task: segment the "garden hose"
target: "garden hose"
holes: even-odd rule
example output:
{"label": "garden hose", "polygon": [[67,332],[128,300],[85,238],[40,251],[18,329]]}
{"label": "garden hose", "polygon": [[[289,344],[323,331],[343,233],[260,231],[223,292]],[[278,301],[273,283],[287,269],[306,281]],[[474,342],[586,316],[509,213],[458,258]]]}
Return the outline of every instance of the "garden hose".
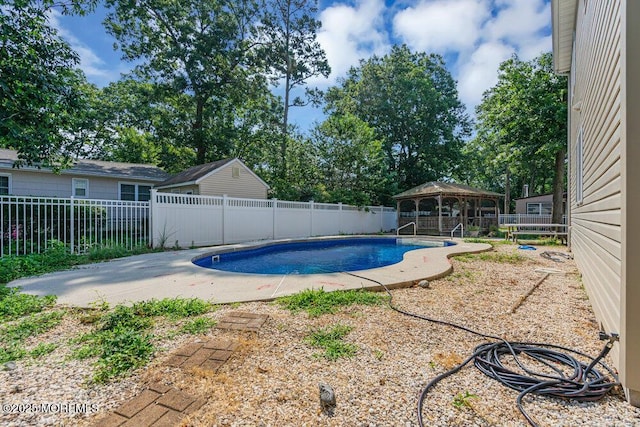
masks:
{"label": "garden hose", "polygon": [[[510,342],[500,337],[482,333],[461,325],[409,312],[397,307],[393,303],[393,295],[387,287],[379,281],[348,272],[343,273],[378,284],[389,294],[389,307],[395,311],[407,316],[462,330],[475,335],[494,340],[477,346],[468,358],[453,368],[437,376],[423,388],[417,403],[417,415],[419,427],[424,427],[422,412],[428,391],[442,380],[456,373],[472,361],[480,371],[504,385],[520,392],[516,400],[517,407],[531,426],[538,426],[535,421],[525,410],[522,403],[524,397],[530,393],[564,399],[583,401],[594,401],[603,398],[611,389],[620,384],[616,375],[602,360],[608,354],[619,335],[600,333],[600,339],[607,341],[599,355],[595,358],[573,349],[551,344],[524,342]],[[523,361],[523,356],[545,366],[549,372],[536,372],[526,367]],[[519,373],[502,363],[508,357],[521,369]],[[614,381],[596,369],[596,365],[601,366]],[[570,354],[578,356],[590,361],[587,365]]]}

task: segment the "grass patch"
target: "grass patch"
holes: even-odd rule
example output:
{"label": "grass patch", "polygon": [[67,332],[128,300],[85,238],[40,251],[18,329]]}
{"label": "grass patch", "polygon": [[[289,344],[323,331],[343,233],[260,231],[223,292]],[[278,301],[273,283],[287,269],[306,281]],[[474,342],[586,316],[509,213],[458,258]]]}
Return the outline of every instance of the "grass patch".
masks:
{"label": "grass patch", "polygon": [[466,262],[478,260],[488,262],[498,263],[517,264],[527,261],[527,257],[516,253],[484,252],[482,253],[472,254],[468,254],[456,255],[454,259],[464,262]]}
{"label": "grass patch", "polygon": [[326,328],[317,330],[310,333],[304,340],[313,347],[324,349],[324,352],[316,354],[315,356],[324,358],[333,361],[343,357],[348,358],[354,356],[357,350],[357,346],[351,343],[347,343],[343,341],[344,337],[353,329],[351,327],[343,325],[337,325],[332,328]]}
{"label": "grass patch", "polygon": [[336,312],[339,307],[347,306],[356,304],[367,305],[379,305],[384,303],[387,299],[385,294],[374,292],[359,290],[353,290],[326,292],[322,289],[316,290],[305,290],[296,294],[279,298],[276,301],[280,306],[293,312],[306,311],[310,317],[317,317],[323,314],[332,314]]}
{"label": "grass patch", "polygon": [[180,331],[184,333],[195,335],[200,334],[207,332],[217,324],[216,320],[204,317],[200,317],[187,322],[181,327]]}
{"label": "grass patch", "polygon": [[465,407],[473,408],[473,406],[471,402],[471,399],[478,398],[478,396],[467,391],[463,392],[465,393],[459,393],[455,396],[453,400],[453,404],[456,408],[461,409],[461,408],[467,406]]}
{"label": "grass patch", "polygon": [[44,253],[14,256],[8,256],[0,258],[0,284],[21,278],[68,269],[78,265],[99,261],[156,251],[143,245],[135,246],[131,249],[117,245],[109,245],[93,247],[85,254],[71,254],[69,248],[63,243],[56,240],[48,241],[48,248]]}
{"label": "grass patch", "polygon": [[132,308],[135,314],[141,316],[166,316],[174,319],[195,316],[203,314],[211,310],[213,306],[210,302],[196,298],[187,299],[175,298],[166,298],[161,300],[154,299],[146,301],[135,303]]}
{"label": "grass patch", "polygon": [[54,305],[57,298],[54,296],[46,296],[42,297],[21,293],[19,288],[10,288],[0,284],[0,320],[10,320],[27,315],[40,312],[44,309]]}
{"label": "grass patch", "polygon": [[29,352],[29,355],[34,358],[39,358],[48,354],[49,354],[54,351],[57,347],[57,345],[53,343],[40,343],[33,349]]}
{"label": "grass patch", "polygon": [[[210,311],[213,306],[210,302],[194,298],[190,299],[174,299],[152,300],[140,302],[131,306],[119,305],[101,315],[95,322],[96,326],[95,330],[76,339],[73,343],[79,345],[72,353],[72,357],[80,360],[97,357],[95,364],[96,368],[93,379],[96,383],[104,383],[131,370],[145,365],[151,358],[155,351],[153,343],[155,337],[150,331],[154,323],[154,317],[163,316],[169,318],[179,318],[195,316]],[[194,321],[190,329],[202,328],[206,321]]]}
{"label": "grass patch", "polygon": [[40,314],[31,314],[0,329],[0,363],[22,359],[28,354],[22,347],[22,342],[29,337],[36,336],[51,329],[59,324],[65,313],[59,311]]}

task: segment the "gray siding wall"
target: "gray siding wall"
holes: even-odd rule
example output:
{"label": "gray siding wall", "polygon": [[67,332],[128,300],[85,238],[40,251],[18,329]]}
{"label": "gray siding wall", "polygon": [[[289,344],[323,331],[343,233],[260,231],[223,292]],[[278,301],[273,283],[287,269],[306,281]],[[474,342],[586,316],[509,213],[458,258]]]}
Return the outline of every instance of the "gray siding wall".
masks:
{"label": "gray siding wall", "polygon": [[[263,199],[267,199],[267,187],[258,179],[240,162],[234,161],[225,165],[204,179],[200,182],[199,191],[199,195],[218,196],[226,194],[230,197],[246,198]],[[233,176],[233,168],[237,168],[239,173],[237,177]]]}
{"label": "gray siding wall", "polygon": [[[57,175],[46,171],[30,171],[13,169],[11,170],[1,170],[0,174],[6,175],[7,174],[11,175],[11,194],[19,196],[66,197],[72,196],[72,179],[77,178],[88,179],[88,194],[86,198],[93,199],[99,199],[118,200],[118,182],[126,182],[122,178],[110,178],[64,174]],[[142,183],[144,182],[133,180],[125,180],[134,184],[135,182]],[[153,185],[149,183],[144,184]]]}
{"label": "gray siding wall", "polygon": [[[629,94],[625,92],[625,55],[634,53],[626,44],[624,15],[628,5],[636,0],[586,1],[581,0],[577,8],[574,52],[569,87],[570,132],[569,136],[571,233],[570,244],[596,315],[604,330],[621,333],[621,341],[611,353],[628,395],[635,396],[640,388],[640,353],[637,349],[640,338],[640,327],[629,325],[628,290],[629,283],[625,281],[625,262],[628,238],[625,223],[625,200],[631,195],[626,191],[626,167],[638,169],[638,159],[625,158],[626,147],[630,140],[625,128],[625,118]],[[580,131],[582,131],[583,154],[582,158],[583,198],[580,204],[577,200],[578,160],[576,147]],[[633,191],[637,194],[637,185],[633,185]],[[637,116],[629,120],[639,121]],[[638,286],[637,276],[634,286]]]}

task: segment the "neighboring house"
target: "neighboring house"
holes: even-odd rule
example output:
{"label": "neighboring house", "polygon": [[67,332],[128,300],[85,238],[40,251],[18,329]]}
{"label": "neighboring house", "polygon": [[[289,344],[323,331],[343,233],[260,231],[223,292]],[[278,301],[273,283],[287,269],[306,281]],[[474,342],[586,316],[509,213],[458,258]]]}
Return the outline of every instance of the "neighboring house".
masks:
{"label": "neighboring house", "polygon": [[[515,212],[516,214],[539,215],[552,215],[553,199],[553,194],[545,194],[515,199],[515,205],[516,203]],[[563,201],[563,215],[566,211],[566,194],[564,194]]]}
{"label": "neighboring house", "polygon": [[13,164],[18,158],[17,151],[6,149],[0,149],[0,195],[34,196],[47,197],[71,197],[93,199],[124,200],[129,201],[148,201],[150,196],[150,189],[155,185],[167,179],[169,175],[158,167],[151,165],[114,162],[80,159],[75,161],[73,166],[56,174],[47,168],[27,167],[13,168]]}
{"label": "neighboring house", "polygon": [[640,224],[636,215],[640,210],[640,168],[633,167],[640,164],[640,49],[640,0],[587,1],[583,0],[552,0],[554,68],[556,72],[569,75],[568,99],[569,107],[569,134],[568,139],[569,169],[569,222],[571,227],[569,243],[597,318],[604,331],[620,333],[620,342],[614,345],[611,355],[629,402],[640,407],[640,261]]}
{"label": "neighboring house", "polygon": [[266,199],[269,186],[239,159],[231,158],[192,167],[174,176],[155,186],[158,191],[186,194],[217,196],[226,195],[232,197],[245,198]]}

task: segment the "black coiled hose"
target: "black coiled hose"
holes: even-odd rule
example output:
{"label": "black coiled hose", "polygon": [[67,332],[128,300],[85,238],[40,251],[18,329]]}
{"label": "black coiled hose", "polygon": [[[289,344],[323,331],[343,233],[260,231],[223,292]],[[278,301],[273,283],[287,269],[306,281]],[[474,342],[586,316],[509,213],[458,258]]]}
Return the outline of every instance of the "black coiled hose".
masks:
{"label": "black coiled hose", "polygon": [[[564,399],[571,399],[581,401],[593,401],[601,399],[614,387],[620,384],[616,375],[602,360],[608,353],[617,339],[617,335],[601,335],[601,339],[608,339],[597,358],[593,358],[577,350],[550,344],[522,342],[509,342],[499,337],[485,334],[457,324],[405,311],[393,305],[393,296],[387,287],[378,281],[351,273],[345,273],[380,285],[389,294],[389,307],[404,315],[462,330],[481,337],[493,339],[494,342],[484,343],[476,347],[472,355],[455,367],[437,376],[424,387],[419,397],[417,405],[417,414],[419,426],[424,427],[422,414],[424,402],[430,389],[442,380],[456,373],[472,361],[477,368],[488,376],[511,388],[520,392],[516,400],[517,407],[531,426],[538,426],[535,421],[523,408],[522,401],[525,396],[530,393]],[[527,367],[525,359],[536,362],[547,368],[547,372],[537,372]],[[519,368],[519,372],[504,363],[508,358]],[[594,367],[599,364],[611,377],[613,381]],[[570,354],[578,356],[591,362],[587,365]]]}

